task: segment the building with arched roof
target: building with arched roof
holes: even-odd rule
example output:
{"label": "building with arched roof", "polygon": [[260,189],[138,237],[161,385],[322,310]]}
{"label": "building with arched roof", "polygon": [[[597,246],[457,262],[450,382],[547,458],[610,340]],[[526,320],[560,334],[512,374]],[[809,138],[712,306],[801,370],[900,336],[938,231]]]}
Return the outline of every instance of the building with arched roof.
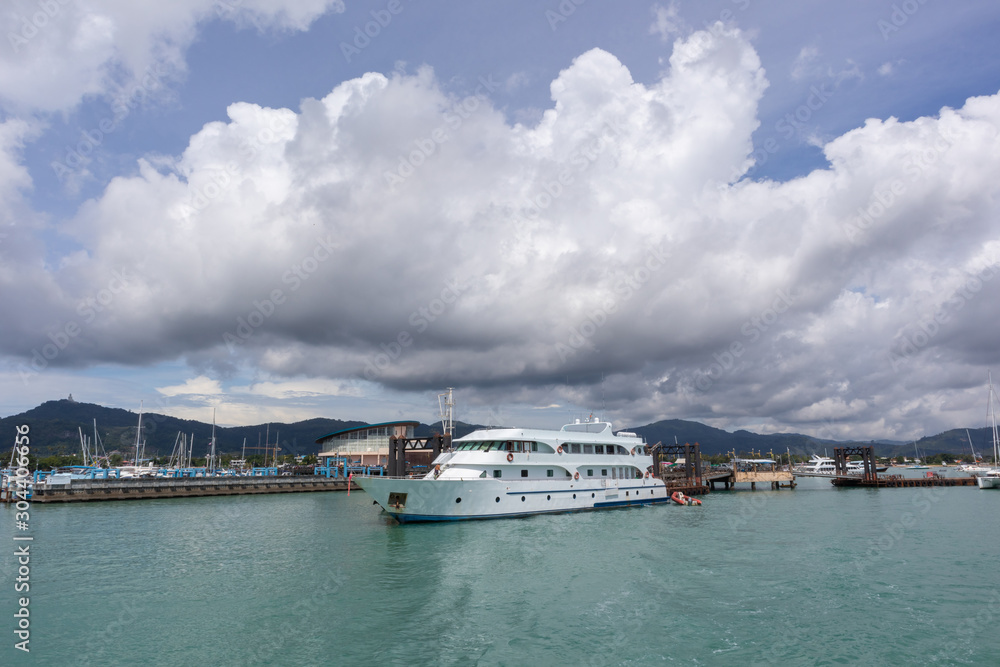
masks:
{"label": "building with arched roof", "polygon": [[321,450],[318,454],[320,466],[326,464],[330,457],[339,457],[351,462],[357,462],[363,465],[387,465],[389,450],[389,440],[392,436],[414,438],[414,428],[420,424],[416,421],[394,421],[351,428],[331,433],[317,439],[316,443],[320,445]]}

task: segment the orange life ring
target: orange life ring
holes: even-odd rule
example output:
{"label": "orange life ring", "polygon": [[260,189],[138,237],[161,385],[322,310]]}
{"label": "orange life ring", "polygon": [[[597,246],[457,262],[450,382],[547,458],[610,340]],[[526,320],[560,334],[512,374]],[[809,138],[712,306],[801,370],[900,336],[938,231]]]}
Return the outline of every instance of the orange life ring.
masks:
{"label": "orange life ring", "polygon": [[579,472],[576,472],[574,475],[574,479],[577,480],[579,480],[580,476]]}
{"label": "orange life ring", "polygon": [[562,454],[563,453],[563,449],[561,445],[557,447],[557,452],[558,454]]}
{"label": "orange life ring", "polygon": [[509,452],[508,452],[507,456],[507,460],[508,462],[512,462],[514,458],[513,455],[513,453]]}

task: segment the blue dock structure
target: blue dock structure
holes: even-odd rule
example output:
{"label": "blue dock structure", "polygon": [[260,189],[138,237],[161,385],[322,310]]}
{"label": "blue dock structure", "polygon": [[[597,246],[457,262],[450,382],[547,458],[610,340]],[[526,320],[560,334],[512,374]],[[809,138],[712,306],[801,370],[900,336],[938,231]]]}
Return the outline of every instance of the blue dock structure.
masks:
{"label": "blue dock structure", "polygon": [[333,456],[331,457],[325,457],[323,465],[317,465],[314,470],[314,474],[332,479],[346,478],[352,474],[361,475],[373,475],[380,476],[385,475],[385,467],[380,465],[363,465],[359,462],[349,462],[340,457]]}

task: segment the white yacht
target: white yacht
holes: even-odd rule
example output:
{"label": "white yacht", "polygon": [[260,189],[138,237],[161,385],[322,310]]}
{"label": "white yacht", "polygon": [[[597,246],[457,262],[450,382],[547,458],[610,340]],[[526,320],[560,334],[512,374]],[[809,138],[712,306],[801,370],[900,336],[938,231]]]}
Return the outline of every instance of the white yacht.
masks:
{"label": "white yacht", "polygon": [[804,473],[824,474],[835,475],[835,463],[834,459],[813,455],[808,463],[800,468],[800,471]]}
{"label": "white yacht", "polygon": [[[847,461],[846,470],[847,474],[864,474],[864,461]],[[888,465],[875,464],[875,471],[878,473],[882,473],[888,471]]]}
{"label": "white yacht", "polygon": [[453,442],[451,451],[441,453],[433,462],[431,471],[422,477],[394,478],[375,476],[355,476],[354,480],[388,513],[401,522],[480,519],[610,508],[666,502],[670,500],[665,483],[651,474],[653,458],[643,440],[635,434],[625,432],[613,433],[611,423],[590,419],[563,426],[561,430],[494,428],[479,430]]}

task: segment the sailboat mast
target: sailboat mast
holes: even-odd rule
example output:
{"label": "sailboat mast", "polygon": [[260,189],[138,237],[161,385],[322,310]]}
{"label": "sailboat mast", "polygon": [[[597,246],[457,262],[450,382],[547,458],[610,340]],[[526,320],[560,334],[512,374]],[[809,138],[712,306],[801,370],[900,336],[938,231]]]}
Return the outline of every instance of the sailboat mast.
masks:
{"label": "sailboat mast", "polygon": [[86,439],[82,432],[82,427],[78,427],[78,429],[81,445],[83,461],[83,465],[86,466],[88,465],[88,447]]}
{"label": "sailboat mast", "polygon": [[216,446],[215,425],[216,415],[214,407],[213,410],[213,426],[211,439],[210,454],[209,472],[214,472],[216,467]]}
{"label": "sailboat mast", "polygon": [[138,421],[136,442],[135,445],[135,455],[133,465],[138,467],[139,463],[139,453],[142,423],[142,410],[143,404],[141,400]]}
{"label": "sailboat mast", "polygon": [[998,432],[994,404],[995,390],[992,384],[991,376],[991,372],[988,372],[989,384],[989,410],[992,428],[994,457],[994,468],[997,468],[1000,463],[1000,439],[998,439]]}

